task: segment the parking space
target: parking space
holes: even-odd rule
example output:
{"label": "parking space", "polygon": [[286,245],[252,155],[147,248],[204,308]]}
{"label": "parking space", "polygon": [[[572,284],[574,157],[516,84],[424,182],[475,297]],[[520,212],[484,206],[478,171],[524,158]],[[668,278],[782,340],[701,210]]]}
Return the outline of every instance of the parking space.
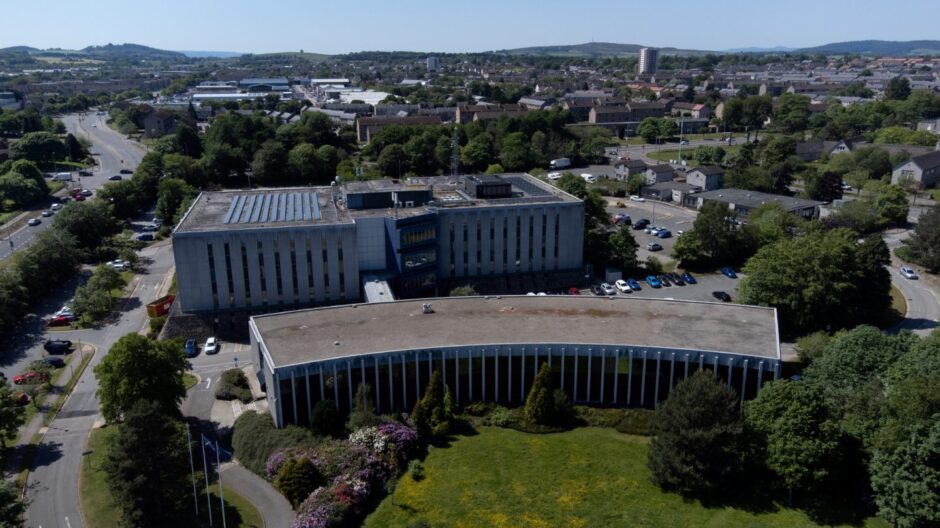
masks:
{"label": "parking space", "polygon": [[[631,277],[638,281],[642,289],[640,291],[624,294],[619,293],[616,295],[624,295],[636,297],[666,299],[705,301],[716,301],[713,292],[722,291],[730,295],[732,302],[737,302],[737,289],[742,276],[738,275],[739,279],[731,279],[719,274],[693,274],[697,284],[692,285],[663,287],[657,288],[650,287],[645,281],[643,277],[637,276]],[[583,294],[591,294],[589,290]]]}
{"label": "parking space", "polygon": [[[643,202],[635,202],[628,199],[607,198],[608,205],[607,210],[611,217],[617,214],[628,214],[634,223],[641,219],[646,219],[650,221],[650,225],[667,229],[672,233],[671,237],[663,239],[647,233],[643,230],[632,230],[632,227],[623,227],[630,229],[640,247],[637,256],[640,261],[644,261],[650,256],[655,256],[662,261],[671,260],[671,252],[680,231],[686,231],[691,228],[697,213],[693,210],[653,200],[647,200]],[[650,242],[660,244],[663,249],[656,251],[648,251],[647,246]],[[619,208],[618,203],[624,206]]]}

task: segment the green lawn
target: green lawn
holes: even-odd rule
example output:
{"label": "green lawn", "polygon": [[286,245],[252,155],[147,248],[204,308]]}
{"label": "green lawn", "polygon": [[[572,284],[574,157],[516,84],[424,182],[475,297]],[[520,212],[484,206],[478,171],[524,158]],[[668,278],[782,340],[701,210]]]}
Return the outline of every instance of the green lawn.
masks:
{"label": "green lawn", "polygon": [[[402,477],[393,493],[366,520],[366,527],[404,527],[417,520],[426,520],[433,528],[486,526],[499,527],[705,526],[710,527],[741,526],[772,527],[817,526],[805,513],[770,502],[748,505],[721,505],[708,507],[697,501],[684,501],[680,496],[662,492],[650,482],[646,465],[647,439],[604,428],[582,428],[558,434],[536,435],[505,429],[481,427],[478,435],[459,438],[448,448],[431,448],[424,463],[426,478],[417,483],[407,475]],[[863,526],[886,526],[877,519],[868,519]]]}
{"label": "green lawn", "polygon": [[[89,438],[86,450],[87,455],[83,458],[79,481],[80,503],[84,520],[88,526],[118,526],[122,523],[119,510],[113,505],[110,491],[101,467],[105,459],[107,446],[117,434],[117,427],[107,427],[93,430]],[[227,526],[246,528],[262,528],[264,524],[261,515],[257,509],[243,497],[225,488],[226,518]],[[215,524],[221,527],[218,488],[217,483],[210,485],[210,494]],[[205,496],[200,493],[200,513],[205,516]],[[190,517],[180,521],[179,526],[190,526]],[[197,472],[197,478],[202,479],[202,474]],[[207,516],[202,524],[207,525]],[[199,485],[204,486],[203,481],[199,480]]]}

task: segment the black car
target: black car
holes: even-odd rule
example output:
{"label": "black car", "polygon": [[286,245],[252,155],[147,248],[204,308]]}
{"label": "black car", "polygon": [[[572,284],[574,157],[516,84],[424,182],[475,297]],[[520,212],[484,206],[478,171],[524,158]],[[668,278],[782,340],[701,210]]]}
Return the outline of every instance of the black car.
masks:
{"label": "black car", "polygon": [[665,274],[662,274],[658,276],[658,278],[661,283],[662,287],[668,287],[672,286],[672,283],[669,276]]}
{"label": "black car", "polygon": [[72,342],[68,340],[47,340],[44,344],[44,349],[51,354],[66,354],[70,352],[72,347]]}
{"label": "black car", "polygon": [[53,356],[47,356],[42,359],[42,361],[55,368],[62,368],[65,366],[65,362],[62,358]]}
{"label": "black car", "polygon": [[110,181],[119,181],[123,179],[124,178],[120,175],[114,175],[109,178]]}
{"label": "black car", "polygon": [[591,286],[591,291],[594,295],[598,296],[602,296],[605,295],[603,290],[599,284],[595,284]]}
{"label": "black car", "polygon": [[133,174],[133,171],[129,169],[122,169],[118,172],[120,172],[120,174]]}
{"label": "black car", "polygon": [[650,220],[643,218],[642,218],[638,220],[632,225],[632,229],[636,230],[640,230],[643,229],[650,224]]}
{"label": "black car", "polygon": [[681,276],[674,272],[669,272],[671,273],[667,273],[667,275],[673,283],[674,283],[679,286],[683,286],[686,284],[685,283]]}
{"label": "black car", "polygon": [[723,291],[715,291],[713,292],[712,293],[713,297],[720,301],[725,302],[729,302],[732,300],[729,294]]}
{"label": "black car", "polygon": [[154,239],[154,235],[150,233],[144,233],[137,236],[137,240],[142,241],[153,241]]}
{"label": "black car", "polygon": [[82,170],[78,172],[78,175],[82,177],[90,177],[94,175],[94,172]]}

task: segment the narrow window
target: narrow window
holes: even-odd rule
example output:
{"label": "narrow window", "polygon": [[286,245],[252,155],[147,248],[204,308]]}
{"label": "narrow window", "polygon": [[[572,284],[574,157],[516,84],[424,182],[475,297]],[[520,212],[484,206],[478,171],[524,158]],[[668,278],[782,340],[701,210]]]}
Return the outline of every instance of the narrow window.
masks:
{"label": "narrow window", "polygon": [[245,243],[241,241],[240,246],[243,277],[244,284],[246,305],[249,307],[251,306],[251,295],[249,274],[248,267],[248,262],[247,249]]}
{"label": "narrow window", "polygon": [[260,239],[257,244],[258,258],[260,275],[261,295],[262,306],[266,306],[268,298],[267,295],[267,285],[266,281],[264,260],[263,245]]}
{"label": "narrow window", "polygon": [[212,296],[214,309],[218,309],[218,293],[214,257],[212,244],[207,244],[208,258]]}
{"label": "narrow window", "polygon": [[234,284],[231,261],[230,254],[230,245],[226,242],[224,245],[224,257],[226,269],[229,304],[230,307],[234,306],[235,301],[234,294]]}
{"label": "narrow window", "polygon": [[279,300],[283,301],[283,288],[281,266],[281,261],[279,247],[279,242],[276,238],[274,241],[274,259],[275,269],[276,289]]}

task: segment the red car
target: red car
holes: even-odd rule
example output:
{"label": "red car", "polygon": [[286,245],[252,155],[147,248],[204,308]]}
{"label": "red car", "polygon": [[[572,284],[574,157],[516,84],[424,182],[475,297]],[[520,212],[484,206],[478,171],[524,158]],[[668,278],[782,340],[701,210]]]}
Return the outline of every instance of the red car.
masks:
{"label": "red car", "polygon": [[86,200],[86,198],[80,194],[76,195],[72,198],[76,201],[81,202]]}
{"label": "red car", "polygon": [[62,315],[58,315],[50,319],[48,326],[68,326],[72,322],[73,318],[69,316]]}
{"label": "red car", "polygon": [[581,295],[581,294],[580,290],[576,287],[570,287],[568,290],[568,295]]}
{"label": "red car", "polygon": [[30,371],[23,374],[21,374],[14,377],[13,383],[17,385],[40,383],[48,381],[48,375],[42,372]]}

